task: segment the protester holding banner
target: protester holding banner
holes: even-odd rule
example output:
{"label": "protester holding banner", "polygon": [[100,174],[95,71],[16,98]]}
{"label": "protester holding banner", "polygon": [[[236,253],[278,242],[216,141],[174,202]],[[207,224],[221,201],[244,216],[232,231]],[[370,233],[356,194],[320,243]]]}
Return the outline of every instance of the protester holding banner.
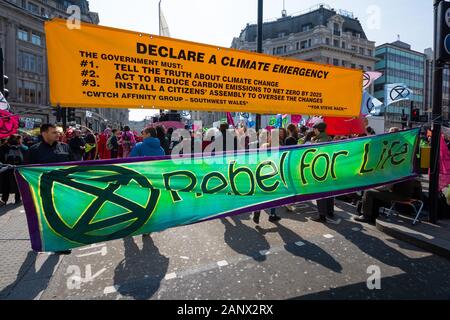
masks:
{"label": "protester holding banner", "polygon": [[[276,208],[271,208],[270,210],[269,217],[269,221],[272,222],[276,222],[281,220],[281,216],[280,218],[276,213]],[[266,150],[271,148],[271,135],[269,131],[268,133],[267,140],[268,142],[261,145],[260,148],[261,149]],[[254,223],[259,224],[261,211],[255,211],[253,215],[253,219]]]}
{"label": "protester holding banner", "polygon": [[[13,134],[8,138],[6,143],[0,147],[0,163],[16,166],[24,164],[26,155],[25,152],[25,148],[21,148],[21,135]],[[21,200],[20,193],[18,189],[16,181],[14,175],[14,169],[12,168],[0,174],[0,187],[2,195],[2,204],[7,204],[10,194],[15,193],[15,204],[19,204]]]}
{"label": "protester holding banner", "polygon": [[70,147],[66,144],[58,141],[59,137],[56,125],[48,124],[43,124],[40,129],[42,141],[34,145],[29,149],[28,160],[29,164],[43,164],[50,163],[67,162],[75,160],[75,159]]}
{"label": "protester holding banner", "polygon": [[[332,219],[334,216],[334,198],[329,198],[325,199],[317,200],[317,204],[319,216],[311,219],[312,221],[325,223],[327,220],[327,216]],[[320,122],[313,127],[315,135],[314,140],[313,138],[313,143],[320,143],[332,141],[332,138],[326,134],[326,130],[327,126],[324,122]]]}

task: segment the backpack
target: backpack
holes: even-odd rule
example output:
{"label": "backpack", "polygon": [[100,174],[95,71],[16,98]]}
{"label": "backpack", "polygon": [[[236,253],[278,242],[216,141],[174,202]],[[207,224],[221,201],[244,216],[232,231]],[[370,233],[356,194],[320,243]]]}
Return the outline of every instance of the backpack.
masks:
{"label": "backpack", "polygon": [[111,141],[113,136],[112,136],[110,137],[109,137],[106,144],[106,148],[109,150],[111,150],[115,147],[112,145],[112,141]]}
{"label": "backpack", "polygon": [[12,165],[18,165],[22,164],[24,159],[21,150],[17,147],[10,147],[8,151],[5,155],[5,162]]}

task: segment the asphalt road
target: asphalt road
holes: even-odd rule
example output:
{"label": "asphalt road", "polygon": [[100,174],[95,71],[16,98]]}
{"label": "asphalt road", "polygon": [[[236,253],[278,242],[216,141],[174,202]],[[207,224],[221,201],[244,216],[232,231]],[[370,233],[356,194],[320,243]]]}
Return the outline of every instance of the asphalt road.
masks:
{"label": "asphalt road", "polygon": [[249,214],[171,229],[145,237],[141,236],[92,245],[74,250],[71,255],[63,256],[33,253],[30,249],[23,208],[11,206],[0,212],[0,299],[72,299],[76,300],[95,299],[230,299],[235,300],[262,299],[450,299],[450,261],[385,235],[372,226],[351,221],[355,207],[337,201],[337,214],[342,221],[338,224],[319,224],[308,219],[316,214],[314,202],[300,204],[296,213],[288,213],[283,207],[277,210],[282,219],[279,223],[270,223],[262,212],[260,225],[256,227]]}

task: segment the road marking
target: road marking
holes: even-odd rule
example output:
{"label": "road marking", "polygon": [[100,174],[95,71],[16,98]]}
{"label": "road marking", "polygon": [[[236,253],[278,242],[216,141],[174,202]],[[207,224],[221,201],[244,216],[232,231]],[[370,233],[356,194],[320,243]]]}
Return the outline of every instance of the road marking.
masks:
{"label": "road marking", "polygon": [[357,227],[352,228],[353,231],[361,231],[361,229]]}
{"label": "road marking", "polygon": [[171,274],[167,274],[165,277],[165,280],[171,280],[176,278],[177,277],[176,273],[169,273]]}
{"label": "road marking", "polygon": [[91,255],[95,255],[100,253],[102,255],[100,256],[105,256],[107,253],[107,247],[103,247],[101,250],[89,253],[78,255],[77,256],[78,258],[83,257],[89,256]]}
{"label": "road marking", "polygon": [[184,256],[180,256],[180,258],[185,260],[189,260],[189,257]]}
{"label": "road marking", "polygon": [[80,251],[87,250],[100,247],[103,247],[107,244],[103,243],[99,243],[101,244],[92,244],[92,245],[81,248],[79,248]]}
{"label": "road marking", "polygon": [[20,210],[20,213],[25,213],[25,211],[24,210]]}
{"label": "road marking", "polygon": [[298,247],[303,246],[306,244],[304,242],[300,241],[296,242],[295,245],[300,246]]}
{"label": "road marking", "polygon": [[117,291],[119,288],[120,287],[116,285],[114,286],[105,287],[104,291],[103,292],[104,294],[108,294],[117,292]]}
{"label": "road marking", "polygon": [[217,264],[219,267],[223,267],[228,265],[228,262],[224,260],[217,262]]}
{"label": "road marking", "polygon": [[264,256],[269,254],[272,253],[268,250],[262,250],[258,252],[260,253],[260,254]]}
{"label": "road marking", "polygon": [[326,234],[322,236],[326,237],[325,238],[329,239],[334,238],[334,236],[330,234]]}

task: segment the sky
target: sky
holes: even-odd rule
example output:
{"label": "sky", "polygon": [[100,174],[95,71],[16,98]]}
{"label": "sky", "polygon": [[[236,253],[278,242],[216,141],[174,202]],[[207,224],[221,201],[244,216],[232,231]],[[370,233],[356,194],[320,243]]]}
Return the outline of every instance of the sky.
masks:
{"label": "sky", "polygon": [[[376,45],[396,41],[399,34],[401,41],[411,44],[413,50],[422,52],[433,45],[433,0],[285,0],[285,8],[288,15],[295,15],[321,3],[327,4],[336,10],[340,9],[351,12],[360,20],[369,40],[375,41]],[[247,23],[257,23],[257,0],[162,0],[162,10],[167,21],[171,36],[174,38],[226,47],[230,47],[233,38],[238,36]],[[159,34],[158,5],[159,0],[89,0],[91,11],[98,12],[101,25],[154,34]],[[273,20],[281,17],[281,12],[283,8],[283,0],[264,0],[264,20]],[[155,114],[150,110],[131,110],[130,115],[130,120],[141,120],[147,115]]]}

